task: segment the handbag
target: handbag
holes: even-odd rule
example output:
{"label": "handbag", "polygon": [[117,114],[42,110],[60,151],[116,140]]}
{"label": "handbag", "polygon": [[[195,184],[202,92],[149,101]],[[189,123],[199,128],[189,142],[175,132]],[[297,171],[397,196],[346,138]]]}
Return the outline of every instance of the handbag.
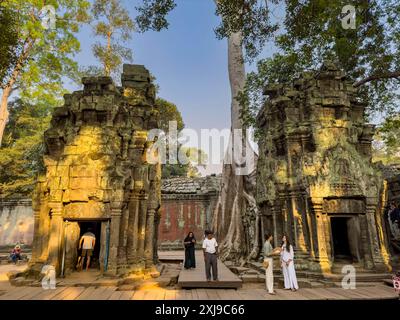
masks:
{"label": "handbag", "polygon": [[266,270],[269,266],[269,261],[268,260],[264,260],[263,262],[263,266]]}

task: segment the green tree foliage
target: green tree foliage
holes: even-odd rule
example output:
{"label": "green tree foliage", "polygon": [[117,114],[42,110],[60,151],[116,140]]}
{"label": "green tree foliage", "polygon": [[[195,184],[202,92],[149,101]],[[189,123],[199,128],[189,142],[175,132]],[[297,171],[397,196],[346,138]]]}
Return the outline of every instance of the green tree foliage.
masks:
{"label": "green tree foliage", "polygon": [[322,61],[327,59],[335,61],[346,71],[350,79],[354,81],[354,86],[359,89],[359,97],[368,103],[368,110],[370,114],[377,112],[392,112],[397,106],[399,95],[398,91],[400,75],[400,3],[394,0],[382,1],[372,1],[360,0],[352,2],[356,10],[356,29],[344,29],[341,20],[346,15],[342,13],[342,8],[350,3],[345,0],[332,1],[324,0],[310,0],[306,1],[286,0],[286,16],[284,22],[284,32],[275,39],[279,52],[272,57],[259,61],[257,71],[249,74],[246,88],[240,99],[244,108],[243,118],[252,125],[262,102],[262,89],[266,83],[273,83],[290,80],[298,76],[301,71],[309,69],[316,69],[321,65]]}
{"label": "green tree foliage", "polygon": [[182,117],[182,116],[176,105],[166,100],[161,98],[157,98],[156,100],[156,104],[159,110],[160,114],[160,129],[164,131],[164,132],[168,132],[169,130],[169,122],[172,121],[176,121],[177,123],[177,130],[180,131],[184,128],[184,123]]}
{"label": "green tree foliage", "polygon": [[[180,176],[187,176],[191,177],[199,175],[198,168],[195,166],[204,164],[207,159],[207,155],[201,150],[194,148],[190,148],[182,147],[177,140],[177,149],[184,153],[188,160],[188,163],[182,164],[171,164],[167,163],[162,165],[162,178],[168,178]],[[167,136],[170,128],[170,121],[176,121],[176,125],[177,133],[184,129],[185,126],[181,114],[176,105],[162,98],[158,98],[156,101],[160,114],[160,128]],[[168,143],[168,135],[166,141]],[[167,151],[167,158],[168,156],[168,149]]]}
{"label": "green tree foliage", "polygon": [[176,4],[174,0],[144,0],[141,6],[136,7],[139,14],[136,18],[136,21],[140,32],[145,32],[149,30],[161,31],[163,29],[168,28],[169,24],[166,18],[167,14],[175,8]]}
{"label": "green tree foliage", "polygon": [[400,164],[400,115],[396,115],[394,116],[389,116],[378,128],[377,133],[375,136],[373,147],[373,161],[381,161],[385,164]]}
{"label": "green tree foliage", "polygon": [[134,28],[134,23],[130,17],[128,12],[122,5],[120,0],[95,0],[92,7],[92,13],[95,20],[94,31],[95,36],[104,39],[105,43],[97,42],[92,47],[94,55],[100,62],[103,68],[102,73],[107,76],[116,76],[119,72],[124,61],[128,62],[132,61],[132,50],[124,46],[123,43],[131,39]]}
{"label": "green tree foliage", "polygon": [[48,128],[50,120],[50,112],[53,108],[48,103],[32,105],[19,99],[10,103],[10,117],[7,126],[7,130],[3,140],[3,144],[0,150],[0,195],[5,197],[19,194],[27,196],[32,190],[37,174],[44,169],[42,157],[43,153],[43,132]]}
{"label": "green tree foliage", "polygon": [[17,58],[19,49],[18,32],[18,22],[16,13],[0,5],[0,31],[1,29],[0,38],[0,87],[2,87],[10,76],[11,71],[17,62]]}
{"label": "green tree foliage", "polygon": [[[3,135],[5,125],[8,118],[7,104],[11,93],[17,89],[21,98],[26,100],[33,104],[40,100],[45,100],[50,97],[61,97],[64,91],[63,82],[64,78],[76,79],[78,72],[77,64],[73,59],[75,53],[79,51],[81,45],[74,35],[78,32],[81,23],[87,21],[87,11],[90,4],[85,0],[50,0],[46,1],[28,0],[4,0],[0,5],[4,8],[16,13],[18,22],[17,26],[19,51],[17,57],[17,62],[10,72],[10,76],[4,81],[0,111],[0,142]],[[47,10],[43,10],[44,5],[53,7],[56,15],[54,29],[51,23],[43,23],[44,21],[51,22],[53,14]]]}

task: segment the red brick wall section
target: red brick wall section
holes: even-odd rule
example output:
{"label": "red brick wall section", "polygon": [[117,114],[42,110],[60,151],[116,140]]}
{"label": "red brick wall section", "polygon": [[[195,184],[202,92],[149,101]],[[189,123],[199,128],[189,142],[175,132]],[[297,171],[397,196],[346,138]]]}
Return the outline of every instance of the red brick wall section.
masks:
{"label": "red brick wall section", "polygon": [[206,228],[207,218],[207,208],[210,204],[209,201],[192,199],[181,200],[175,199],[173,200],[163,200],[161,208],[161,219],[159,227],[159,243],[184,241],[183,240],[190,231],[194,232],[197,240],[202,240],[204,232]]}

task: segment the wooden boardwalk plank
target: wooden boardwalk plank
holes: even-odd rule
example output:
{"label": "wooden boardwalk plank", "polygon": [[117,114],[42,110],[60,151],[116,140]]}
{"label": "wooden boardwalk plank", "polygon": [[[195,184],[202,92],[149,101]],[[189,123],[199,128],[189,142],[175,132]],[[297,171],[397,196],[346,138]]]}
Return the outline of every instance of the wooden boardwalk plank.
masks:
{"label": "wooden boardwalk plank", "polygon": [[136,290],[132,296],[132,300],[143,300],[145,293],[145,291],[143,290],[137,290],[137,292]]}
{"label": "wooden boardwalk plank", "polygon": [[116,289],[116,287],[104,287],[106,288],[93,299],[98,300],[108,300],[115,291]]}
{"label": "wooden boardwalk plank", "polygon": [[43,289],[40,287],[41,288],[35,287],[13,287],[10,291],[1,296],[0,295],[0,300],[16,300],[20,299],[24,296],[30,294],[31,292],[42,292]]}
{"label": "wooden boardwalk plank", "polygon": [[59,287],[54,290],[48,289],[50,290],[43,290],[41,294],[40,292],[38,295],[32,297],[30,300],[49,300],[53,297],[59,294],[67,289],[67,287]]}
{"label": "wooden boardwalk plank", "polygon": [[62,298],[62,300],[74,300],[78,298],[85,290],[85,287],[72,287],[70,291],[67,295]]}
{"label": "wooden boardwalk plank", "polygon": [[134,291],[122,291],[122,293],[120,297],[120,300],[131,300],[132,297],[134,293]]}
{"label": "wooden boardwalk plank", "polygon": [[91,296],[95,290],[95,287],[90,287],[86,288],[76,299],[79,300],[90,300],[91,298]]}
{"label": "wooden boardwalk plank", "polygon": [[176,298],[176,290],[166,290],[165,296],[165,300],[175,300]]}
{"label": "wooden boardwalk plank", "polygon": [[183,268],[179,275],[178,282],[178,286],[182,288],[240,288],[242,285],[242,280],[236,275],[232,272],[218,259],[218,275],[219,281],[215,281],[207,282],[205,272],[205,264],[203,255],[202,251],[196,251],[196,269],[191,269],[187,270]]}
{"label": "wooden boardwalk plank", "polygon": [[195,290],[198,292],[197,293],[198,296],[200,300],[208,300],[209,298],[206,292],[206,289],[200,288]]}
{"label": "wooden boardwalk plank", "polygon": [[122,291],[114,291],[110,297],[109,296],[109,300],[120,300],[122,293]]}

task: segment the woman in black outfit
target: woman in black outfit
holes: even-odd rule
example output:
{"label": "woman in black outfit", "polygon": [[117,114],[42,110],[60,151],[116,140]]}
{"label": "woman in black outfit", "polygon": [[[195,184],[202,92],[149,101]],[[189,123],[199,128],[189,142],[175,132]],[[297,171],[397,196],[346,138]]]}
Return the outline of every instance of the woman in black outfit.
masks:
{"label": "woman in black outfit", "polygon": [[185,263],[184,265],[185,269],[195,268],[196,267],[195,258],[195,246],[196,240],[194,236],[193,232],[189,232],[187,236],[184,240],[185,250]]}

